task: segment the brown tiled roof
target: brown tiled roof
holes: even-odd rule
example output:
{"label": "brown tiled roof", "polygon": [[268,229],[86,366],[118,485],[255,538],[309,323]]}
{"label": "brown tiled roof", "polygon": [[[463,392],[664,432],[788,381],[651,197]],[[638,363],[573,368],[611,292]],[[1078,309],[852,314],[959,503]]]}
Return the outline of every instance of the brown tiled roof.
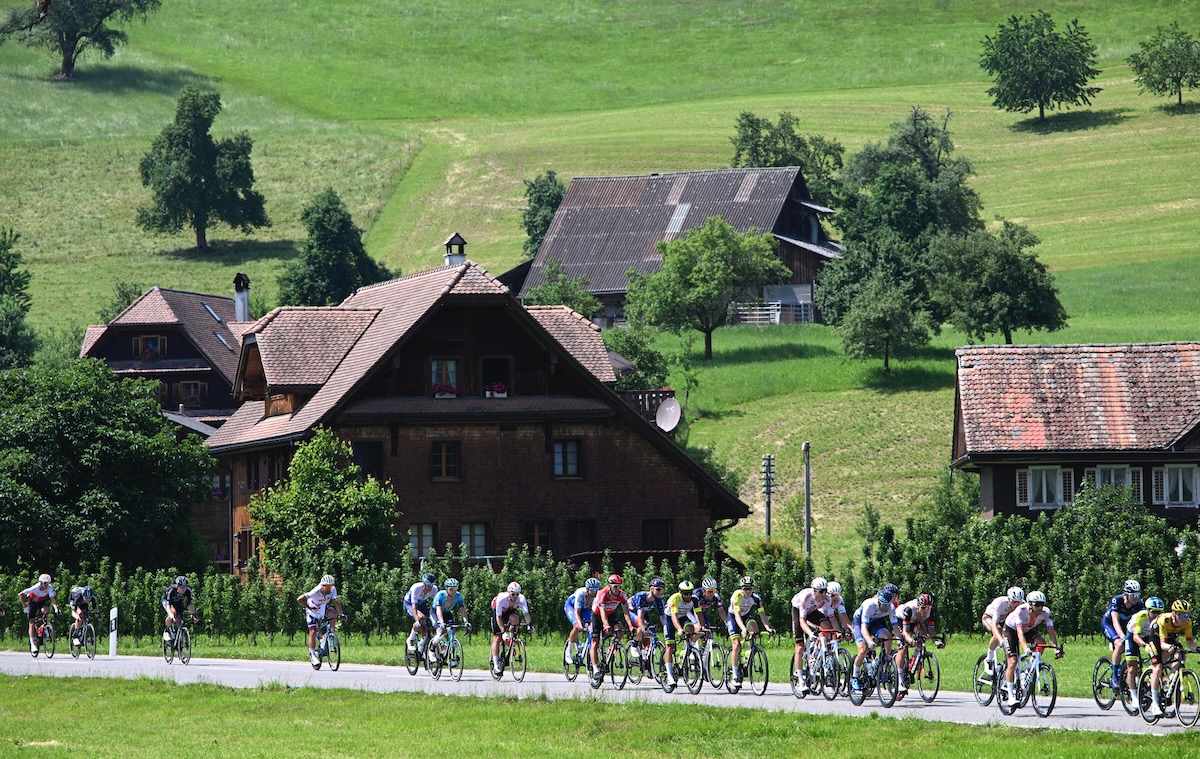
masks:
{"label": "brown tiled roof", "polygon": [[597,326],[584,316],[566,306],[526,306],[526,310],[562,345],[580,361],[594,375],[602,382],[609,383],[616,382],[615,372]]}
{"label": "brown tiled roof", "polygon": [[965,450],[955,450],[956,457],[990,453],[1027,453],[1047,451],[1163,450],[1194,427],[1200,410],[1200,343],[1161,343],[1157,344],[965,347],[957,350],[956,436],[965,441]]}
{"label": "brown tiled roof", "polygon": [[336,367],[378,314],[380,309],[350,309],[338,307],[287,307],[276,309],[243,333],[256,335],[267,384],[274,387],[299,387],[320,385],[327,381]]}
{"label": "brown tiled roof", "polygon": [[85,357],[107,329],[107,325],[89,325],[86,329],[84,338],[80,352],[80,357]]}

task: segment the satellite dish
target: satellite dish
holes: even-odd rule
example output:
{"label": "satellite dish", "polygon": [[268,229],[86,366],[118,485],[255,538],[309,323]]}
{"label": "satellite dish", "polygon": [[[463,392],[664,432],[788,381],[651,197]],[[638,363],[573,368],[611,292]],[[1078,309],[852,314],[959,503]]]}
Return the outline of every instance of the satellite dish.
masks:
{"label": "satellite dish", "polygon": [[674,430],[680,421],[681,415],[681,408],[679,402],[673,398],[668,398],[659,407],[656,413],[656,425],[665,432],[670,432]]}

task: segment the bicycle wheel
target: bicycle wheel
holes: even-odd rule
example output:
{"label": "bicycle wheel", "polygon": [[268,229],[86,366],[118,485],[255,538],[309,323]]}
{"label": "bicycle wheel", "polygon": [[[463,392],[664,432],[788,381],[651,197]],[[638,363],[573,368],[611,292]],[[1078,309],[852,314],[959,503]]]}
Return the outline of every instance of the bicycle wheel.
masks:
{"label": "bicycle wheel", "polygon": [[[802,688],[801,683],[807,680],[806,676],[803,670],[796,670],[793,666],[789,676],[789,681],[792,693],[797,699],[801,699],[805,698],[808,692]],[[804,661],[807,661],[807,655],[805,651],[800,654]]]}
{"label": "bicycle wheel", "polygon": [[[162,646],[163,648],[163,653],[165,661],[169,664],[173,662],[175,650],[174,645],[174,637],[172,636],[170,640],[163,640]],[[166,633],[170,631],[163,631]]]}
{"label": "bicycle wheel", "polygon": [[1138,696],[1137,701],[1141,717],[1148,724],[1154,724],[1161,717],[1151,714],[1151,708],[1153,704],[1153,698],[1151,684],[1152,672],[1150,668],[1146,668],[1142,673],[1138,680]]}
{"label": "bicycle wheel", "polygon": [[1057,695],[1057,680],[1054,668],[1050,665],[1044,662],[1040,664],[1029,694],[1035,711],[1039,717],[1048,717],[1054,708]]}
{"label": "bicycle wheel", "polygon": [[[1122,681],[1120,691],[1118,698],[1124,710],[1131,716],[1137,716],[1139,712],[1136,694],[1138,679],[1135,675],[1134,682],[1134,686],[1132,692],[1126,681]],[[1127,661],[1126,668],[1130,667]],[[1140,662],[1137,666],[1140,666]]]}
{"label": "bicycle wheel", "polygon": [[79,637],[79,633],[72,626],[69,630],[68,637],[69,652],[73,658],[77,659],[79,657],[80,653],[83,648],[82,641]]}
{"label": "bicycle wheel", "polygon": [[1200,679],[1193,670],[1185,669],[1180,674],[1175,693],[1175,708],[1177,717],[1181,725],[1188,727],[1194,726],[1200,718]]}
{"label": "bicycle wheel", "polygon": [[[659,682],[665,693],[672,693],[676,688],[682,665],[682,661],[679,655],[679,650],[678,645],[672,654],[668,656],[664,645],[662,657],[660,664],[660,675]],[[668,671],[666,665],[668,661],[672,664],[673,677]]]}
{"label": "bicycle wheel", "polygon": [[327,646],[328,650],[327,655],[331,671],[337,671],[340,666],[340,642],[337,636],[334,632],[330,631],[327,638]]}
{"label": "bicycle wheel", "polygon": [[1097,661],[1093,671],[1092,684],[1094,700],[1101,710],[1110,710],[1117,696],[1111,685],[1113,670],[1111,662],[1107,657],[1101,657]]}
{"label": "bicycle wheel", "polygon": [[936,698],[940,688],[940,665],[936,655],[930,651],[926,651],[919,667],[914,674],[916,681],[918,693],[923,702],[930,703]]}
{"label": "bicycle wheel", "polygon": [[840,685],[838,674],[838,660],[836,656],[827,651],[821,654],[817,661],[819,669],[816,678],[817,687],[820,695],[827,700],[832,700],[836,698]]}
{"label": "bicycle wheel", "polygon": [[711,649],[708,653],[705,671],[707,681],[715,689],[719,690],[723,687],[727,662],[726,652],[720,643],[712,640]]}
{"label": "bicycle wheel", "polygon": [[568,682],[574,682],[577,678],[580,668],[579,664],[575,656],[574,647],[569,639],[564,643],[563,656],[563,674]]}
{"label": "bicycle wheel", "polygon": [[181,627],[179,632],[178,639],[179,661],[186,666],[190,662],[192,653],[192,647],[190,634],[190,630],[185,627]]}
{"label": "bicycle wheel", "polygon": [[42,646],[45,651],[47,659],[52,659],[55,653],[56,642],[56,638],[52,623],[46,622],[44,637]]}
{"label": "bicycle wheel", "polygon": [[640,684],[644,674],[644,662],[641,657],[641,646],[635,641],[631,640],[626,643],[625,649],[626,659],[628,663],[628,681],[635,685]]}
{"label": "bicycle wheel", "polygon": [[685,653],[683,660],[683,680],[689,693],[695,695],[699,693],[704,684],[703,667],[699,651],[693,647],[689,646]]}
{"label": "bicycle wheel", "polygon": [[629,678],[629,674],[630,666],[626,648],[614,642],[609,663],[609,677],[612,685],[619,690],[623,689]]}
{"label": "bicycle wheel", "polygon": [[[405,645],[404,664],[408,674],[416,676],[419,665],[419,660],[416,645],[410,650],[406,641]],[[500,679],[495,674],[493,669],[493,678]]]}
{"label": "bicycle wheel", "polygon": [[426,667],[432,679],[436,681],[440,679],[442,672],[444,660],[437,650],[439,646],[431,644],[426,648]]}
{"label": "bicycle wheel", "polygon": [[456,682],[460,681],[463,675],[464,665],[464,657],[462,644],[457,637],[450,641],[447,654],[448,660],[447,664],[450,672],[451,678]]}
{"label": "bicycle wheel", "polygon": [[879,661],[877,678],[878,695],[881,705],[885,708],[890,708],[896,701],[898,689],[898,674],[894,660],[889,656],[885,656]]}
{"label": "bicycle wheel", "polygon": [[973,692],[978,703],[982,706],[990,705],[996,694],[996,678],[995,674],[988,676],[986,669],[986,654],[981,654],[977,660],[973,672]]}
{"label": "bicycle wheel", "polygon": [[86,654],[89,659],[94,659],[97,651],[97,640],[94,626],[89,622],[84,629],[84,646]]}
{"label": "bicycle wheel", "polygon": [[747,674],[750,680],[751,688],[755,695],[761,696],[765,693],[769,679],[769,664],[763,648],[756,646],[751,649],[747,667]]}
{"label": "bicycle wheel", "polygon": [[524,642],[520,639],[513,640],[513,645],[510,662],[512,675],[515,680],[519,682],[523,680],[526,673],[526,651]]}
{"label": "bicycle wheel", "polygon": [[848,695],[850,688],[850,681],[852,674],[853,660],[849,653],[844,649],[839,646],[837,654],[837,680],[840,692],[843,694]]}
{"label": "bicycle wheel", "polygon": [[[860,688],[856,691],[847,684],[848,696],[852,704],[856,706],[862,705],[872,692],[873,685],[871,673],[875,670],[874,657],[868,656],[862,663],[860,667],[860,672],[858,677]],[[851,669],[851,681],[853,678],[853,672]]]}

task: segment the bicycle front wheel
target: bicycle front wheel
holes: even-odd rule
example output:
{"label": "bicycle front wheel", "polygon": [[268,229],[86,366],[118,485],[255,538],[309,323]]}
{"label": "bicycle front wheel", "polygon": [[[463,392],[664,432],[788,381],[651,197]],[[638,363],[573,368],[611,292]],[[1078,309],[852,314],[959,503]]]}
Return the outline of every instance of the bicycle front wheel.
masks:
{"label": "bicycle front wheel", "polygon": [[94,626],[89,622],[84,629],[84,646],[86,654],[89,659],[94,659],[97,651],[97,640]]}
{"label": "bicycle front wheel", "polygon": [[69,630],[69,637],[68,642],[70,655],[77,660],[83,648],[83,643],[81,635],[81,631],[77,631],[73,626]]}
{"label": "bicycle front wheel", "polygon": [[1138,679],[1137,700],[1140,715],[1147,724],[1153,724],[1158,721],[1159,717],[1150,713],[1153,705],[1152,679],[1152,669],[1146,668]]}
{"label": "bicycle front wheel", "polygon": [[563,657],[563,674],[568,682],[574,682],[579,674],[580,667],[575,655],[574,646],[569,639],[564,642]]}
{"label": "bicycle front wheel", "polygon": [[641,646],[635,640],[631,640],[625,645],[626,657],[628,664],[628,681],[635,685],[640,684],[645,673],[644,666],[647,663],[641,659]]}
{"label": "bicycle front wheel", "polygon": [[763,648],[756,646],[751,650],[747,665],[747,675],[750,681],[751,689],[756,695],[761,696],[765,693],[769,679],[769,664]]}
{"label": "bicycle front wheel", "polygon": [[683,658],[683,678],[687,689],[690,694],[695,695],[699,693],[704,684],[703,669],[699,651],[689,646]]}
{"label": "bicycle front wheel", "polygon": [[882,706],[889,709],[896,701],[898,690],[898,672],[894,661],[890,656],[885,656],[879,660],[878,689],[878,697]]}
{"label": "bicycle front wheel", "polygon": [[711,686],[715,689],[719,690],[723,687],[726,668],[727,664],[726,657],[726,653],[722,645],[716,641],[712,641],[711,645],[711,649],[708,653],[706,665],[706,678]]}
{"label": "bicycle front wheel", "polygon": [[456,682],[460,681],[463,675],[464,665],[464,657],[462,643],[456,637],[450,641],[448,648],[448,665],[450,672],[451,678]]}
{"label": "bicycle front wheel", "polygon": [[609,676],[611,684],[618,690],[623,689],[629,678],[630,666],[626,648],[614,642],[609,663]]}
{"label": "bicycle front wheel", "polygon": [[520,682],[525,678],[527,664],[526,661],[526,649],[523,640],[517,639],[513,641],[510,665],[511,663],[511,670],[514,680]]}
{"label": "bicycle front wheel", "polygon": [[923,702],[930,703],[936,698],[940,688],[940,666],[936,654],[930,651],[925,651],[921,663],[915,673],[916,682],[918,693]]}
{"label": "bicycle front wheel", "polygon": [[192,652],[192,647],[190,631],[187,627],[181,627],[179,633],[178,640],[179,656],[180,662],[185,665],[190,663]]}
{"label": "bicycle front wheel", "polygon": [[1048,717],[1054,708],[1057,695],[1057,680],[1055,671],[1051,665],[1044,662],[1040,664],[1029,694],[1035,711],[1039,717]]}
{"label": "bicycle front wheel", "polygon": [[427,646],[426,655],[427,663],[426,667],[430,675],[433,680],[439,680],[441,676],[443,667],[443,659],[437,650],[438,647],[431,643]]}
{"label": "bicycle front wheel", "polygon": [[340,642],[337,635],[332,631],[328,633],[327,642],[327,646],[328,650],[327,657],[332,671],[337,671],[340,666]]}
{"label": "bicycle front wheel", "polygon": [[52,623],[47,623],[45,630],[43,648],[45,651],[47,659],[52,659],[55,653],[56,638]]}
{"label": "bicycle front wheel", "polygon": [[1097,661],[1093,671],[1092,683],[1094,700],[1099,708],[1103,710],[1109,710],[1115,701],[1116,693],[1113,689],[1111,684],[1113,673],[1111,661],[1105,657],[1101,657]]}
{"label": "bicycle front wheel", "polygon": [[1195,672],[1189,669],[1185,669],[1180,673],[1180,677],[1176,687],[1175,699],[1176,715],[1182,726],[1189,727],[1194,726],[1200,718],[1200,680]]}
{"label": "bicycle front wheel", "polygon": [[[977,660],[973,673],[973,693],[978,703],[982,706],[990,705],[995,696],[996,674],[988,675],[986,667],[987,654],[981,654]],[[999,665],[995,663],[994,668],[998,669]]]}
{"label": "bicycle front wheel", "polygon": [[[417,650],[415,644],[410,651],[407,641],[405,644],[404,665],[408,674],[415,676],[419,666],[419,662]],[[493,670],[493,676],[498,679],[495,675]]]}
{"label": "bicycle front wheel", "polygon": [[175,649],[174,646],[174,639],[173,638],[169,640],[163,640],[162,646],[164,659],[169,664],[173,663]]}

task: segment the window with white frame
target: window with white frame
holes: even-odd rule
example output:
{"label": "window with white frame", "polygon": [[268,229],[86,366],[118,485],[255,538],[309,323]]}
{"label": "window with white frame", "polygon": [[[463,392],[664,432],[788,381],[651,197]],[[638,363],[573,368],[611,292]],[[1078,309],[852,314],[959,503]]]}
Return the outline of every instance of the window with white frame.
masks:
{"label": "window with white frame", "polygon": [[486,523],[462,523],[460,531],[461,543],[466,545],[468,552],[470,556],[483,556],[487,555],[487,527]]}
{"label": "window with white frame", "polygon": [[1196,481],[1197,469],[1196,465],[1169,465],[1153,469],[1153,502],[1158,505],[1164,505],[1168,507],[1197,507],[1197,485]]}
{"label": "window with white frame", "polygon": [[1129,485],[1129,467],[1122,465],[1101,465],[1096,468],[1096,483],[1099,486],[1112,485]]}
{"label": "window with white frame", "polygon": [[435,523],[412,523],[409,528],[410,542],[414,556],[419,557],[427,556],[434,549],[435,529]]}
{"label": "window with white frame", "polygon": [[458,370],[458,360],[453,358],[433,358],[430,363],[431,369],[431,383],[432,391],[436,394],[449,394],[456,395],[460,392]]}
{"label": "window with white frame", "polygon": [[1057,508],[1073,500],[1074,490],[1073,470],[1069,468],[1051,467],[1031,467],[1026,469],[1017,470],[1017,504],[1034,509]]}
{"label": "window with white frame", "polygon": [[1085,469],[1085,479],[1091,481],[1095,486],[1113,485],[1129,487],[1132,498],[1139,503],[1144,501],[1142,486],[1143,471],[1141,467],[1133,467],[1125,465],[1101,465]]}

